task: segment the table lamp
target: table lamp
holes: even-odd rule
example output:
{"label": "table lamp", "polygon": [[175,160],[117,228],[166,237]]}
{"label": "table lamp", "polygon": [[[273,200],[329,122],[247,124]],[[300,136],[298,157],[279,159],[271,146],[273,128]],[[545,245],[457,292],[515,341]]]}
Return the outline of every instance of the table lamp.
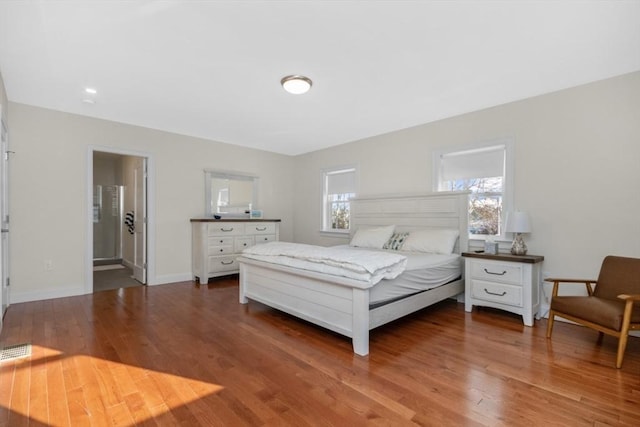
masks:
{"label": "table lamp", "polygon": [[505,225],[505,231],[515,233],[515,234],[511,249],[511,253],[515,255],[526,255],[527,251],[527,247],[523,239],[522,234],[531,232],[531,227],[528,213],[517,211],[507,213]]}

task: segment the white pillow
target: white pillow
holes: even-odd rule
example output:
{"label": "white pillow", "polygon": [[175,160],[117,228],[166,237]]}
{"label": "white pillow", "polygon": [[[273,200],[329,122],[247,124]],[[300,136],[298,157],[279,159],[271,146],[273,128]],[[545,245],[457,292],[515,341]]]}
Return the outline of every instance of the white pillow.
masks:
{"label": "white pillow", "polygon": [[404,251],[426,252],[430,253],[447,254],[452,254],[457,239],[460,231],[452,229],[441,229],[427,230],[423,230],[411,231],[403,244],[402,249]]}
{"label": "white pillow", "polygon": [[356,231],[350,243],[350,246],[370,248],[382,249],[384,244],[389,240],[395,229],[395,225],[388,226],[371,228],[361,228]]}

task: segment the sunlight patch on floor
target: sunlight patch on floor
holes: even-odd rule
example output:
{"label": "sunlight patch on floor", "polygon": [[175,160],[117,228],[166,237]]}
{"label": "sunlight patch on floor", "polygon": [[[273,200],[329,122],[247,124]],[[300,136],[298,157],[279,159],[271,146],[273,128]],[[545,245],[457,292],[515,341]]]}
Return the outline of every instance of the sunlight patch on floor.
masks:
{"label": "sunlight patch on floor", "polygon": [[[134,425],[164,414],[175,408],[187,405],[197,400],[221,391],[223,386],[202,381],[86,355],[66,355],[53,349],[32,345],[32,357],[3,362],[0,366],[0,405],[7,419],[0,420],[10,424],[13,416],[15,420],[26,418],[48,425],[80,425],[84,422],[94,423],[100,420],[118,421],[119,425]],[[38,379],[43,375],[60,385],[56,390],[47,390],[48,396],[40,395],[39,405],[33,405],[30,389],[39,386]]]}

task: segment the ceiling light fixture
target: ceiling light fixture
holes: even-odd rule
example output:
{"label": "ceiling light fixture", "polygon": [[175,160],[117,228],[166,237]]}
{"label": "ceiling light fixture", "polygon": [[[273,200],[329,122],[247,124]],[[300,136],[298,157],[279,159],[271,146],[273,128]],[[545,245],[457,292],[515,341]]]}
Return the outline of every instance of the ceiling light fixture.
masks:
{"label": "ceiling light fixture", "polygon": [[312,85],[312,81],[308,78],[304,76],[298,75],[290,75],[281,79],[281,83],[284,89],[288,92],[292,94],[303,94],[309,91]]}
{"label": "ceiling light fixture", "polygon": [[95,88],[87,87],[85,89],[86,94],[87,93],[93,95],[97,94],[97,90]]}

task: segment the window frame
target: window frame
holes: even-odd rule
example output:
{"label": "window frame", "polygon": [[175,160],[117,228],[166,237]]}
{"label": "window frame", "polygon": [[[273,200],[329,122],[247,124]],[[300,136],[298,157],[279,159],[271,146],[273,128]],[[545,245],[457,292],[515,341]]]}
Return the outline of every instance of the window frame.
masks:
{"label": "window frame", "polygon": [[[494,147],[503,147],[505,154],[505,160],[503,180],[501,224],[505,223],[506,216],[507,212],[512,211],[514,204],[514,148],[515,146],[513,138],[501,138],[462,145],[457,145],[450,147],[434,150],[432,154],[432,187],[434,192],[445,191],[440,189],[442,174],[441,160],[443,155],[468,151],[472,151],[482,149],[488,149]],[[468,233],[469,240],[484,241],[488,235],[474,234]],[[496,240],[505,241],[509,241],[503,228],[500,235],[492,235]]]}
{"label": "window frame", "polygon": [[[354,182],[353,198],[357,194],[358,180],[358,170],[357,165],[349,164],[350,165],[345,165],[322,169],[321,184],[321,203],[322,207],[321,222],[321,232],[324,233],[336,235],[347,235],[351,233],[351,228],[345,229],[335,229],[331,228],[331,205],[328,200],[328,190],[327,186],[328,182],[328,176],[340,173],[353,172]],[[346,202],[349,203],[349,209],[350,207],[350,200]]]}

